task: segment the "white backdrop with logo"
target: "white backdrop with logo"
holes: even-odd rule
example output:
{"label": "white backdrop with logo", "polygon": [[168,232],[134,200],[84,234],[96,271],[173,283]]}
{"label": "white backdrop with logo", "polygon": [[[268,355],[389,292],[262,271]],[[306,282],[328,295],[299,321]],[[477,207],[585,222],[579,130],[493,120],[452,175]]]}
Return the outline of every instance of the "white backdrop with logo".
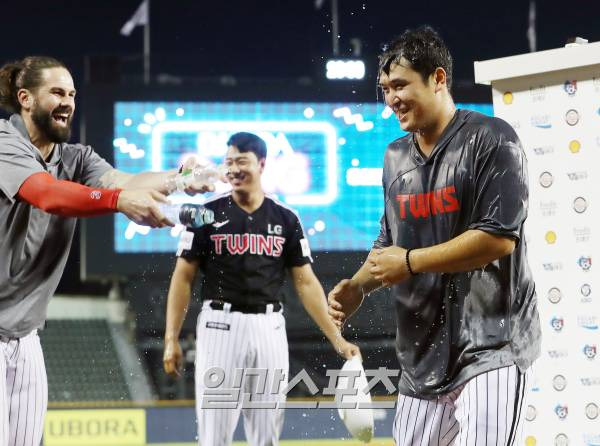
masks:
{"label": "white backdrop with logo", "polygon": [[529,215],[526,225],[529,261],[536,284],[543,335],[541,356],[535,365],[536,379],[531,389],[526,415],[526,446],[600,445],[600,330],[600,282],[598,272],[600,225],[600,42],[474,63],[476,82],[492,84],[494,114],[511,124],[520,137],[528,159],[530,192]]}

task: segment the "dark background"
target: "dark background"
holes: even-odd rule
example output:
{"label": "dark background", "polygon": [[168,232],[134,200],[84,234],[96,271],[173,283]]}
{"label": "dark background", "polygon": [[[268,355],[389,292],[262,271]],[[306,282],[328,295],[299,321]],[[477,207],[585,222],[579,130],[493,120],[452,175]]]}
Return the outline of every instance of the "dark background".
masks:
{"label": "dark background", "polygon": [[[151,0],[153,74],[167,73],[177,76],[211,77],[225,74],[250,77],[295,77],[316,75],[315,65],[331,55],[330,0],[323,0],[321,9],[315,8],[315,0],[275,1]],[[450,2],[423,0],[419,1],[339,0],[340,50],[342,55],[351,56],[351,38],[362,40],[363,56],[373,62],[383,43],[406,28],[426,24],[436,27],[445,39],[455,58],[455,79],[469,83],[473,78],[473,62],[528,52],[527,31],[529,2],[525,0],[454,1]],[[133,65],[142,48],[142,27],[137,27],[129,37],[120,36],[119,30],[136,9],[141,0],[65,0],[43,1],[2,1],[2,59],[7,60],[30,54],[48,54],[65,60],[81,83],[85,55],[116,55],[128,58],[128,64]],[[578,35],[593,41],[600,40],[600,2],[593,0],[537,0],[537,50],[562,47],[568,37]]]}
{"label": "dark background", "polygon": [[[330,1],[305,0],[217,1],[152,0],[150,7],[152,83],[175,85],[192,96],[200,96],[203,88],[217,82],[221,91],[232,90],[227,81],[233,79],[243,86],[226,95],[244,101],[244,82],[263,82],[277,85],[283,96],[301,84],[327,96],[329,87],[323,81],[324,63],[332,54]],[[367,79],[361,83],[336,86],[338,97],[345,95],[347,100],[376,100],[374,72],[378,53],[385,42],[408,27],[428,24],[438,29],[450,48],[454,58],[455,98],[462,100],[489,101],[489,88],[473,88],[473,62],[529,52],[527,36],[529,0],[440,2],[427,0],[408,2],[369,0],[339,0],[340,57],[355,56],[351,39],[360,39],[362,56],[367,64]],[[3,42],[0,63],[33,54],[51,55],[64,61],[71,68],[79,93],[74,138],[78,140],[82,106],[89,84],[140,84],[142,79],[143,27],[136,27],[129,37],[122,36],[118,31],[140,5],[140,0],[100,1],[55,0],[51,1],[3,2],[1,9]],[[600,40],[600,2],[588,0],[557,1],[536,1],[537,51],[563,46],[568,37],[579,36],[595,41]],[[58,293],[105,293],[106,287],[79,281],[79,246],[77,237]]]}
{"label": "dark background", "polygon": [[[120,30],[142,0],[71,0],[2,2],[0,7],[2,44],[0,63],[33,55],[49,55],[61,59],[71,68],[79,93],[73,140],[85,140],[110,160],[111,117],[104,113],[112,108],[105,102],[125,95],[130,99],[182,98],[238,101],[264,99],[272,100],[377,101],[375,74],[377,56],[383,44],[407,28],[427,23],[437,29],[446,41],[454,57],[454,97],[457,102],[491,102],[490,87],[473,86],[473,62],[529,52],[527,34],[529,7],[528,0],[439,2],[423,0],[419,1],[339,0],[339,57],[361,57],[367,64],[367,79],[359,82],[333,82],[324,80],[324,62],[332,56],[331,0],[323,0],[319,9],[314,0],[274,1],[151,0],[151,84],[142,85],[143,27],[136,27],[129,37],[120,36]],[[193,395],[193,376],[190,369],[179,385],[159,373],[162,351],[160,339],[163,320],[170,259],[143,260],[138,266],[144,273],[128,279],[121,287],[123,296],[131,302],[138,345],[145,352],[161,399]],[[591,42],[600,40],[600,0],[536,1],[537,51],[561,47],[569,37],[582,36]],[[362,311],[345,333],[351,341],[359,338],[367,368],[380,366],[397,367],[393,352],[394,316],[387,291],[368,299]],[[309,366],[314,370],[341,364],[286,286],[287,327],[292,353],[291,371]],[[81,245],[78,231],[58,293],[106,295],[111,284],[80,281]],[[349,253],[333,261],[324,254],[316,254],[315,270],[327,291],[343,276],[350,276],[366,253]],[[183,331],[188,347],[193,346],[194,319],[198,309],[196,299]],[[361,55],[353,51],[352,39],[360,40]]]}

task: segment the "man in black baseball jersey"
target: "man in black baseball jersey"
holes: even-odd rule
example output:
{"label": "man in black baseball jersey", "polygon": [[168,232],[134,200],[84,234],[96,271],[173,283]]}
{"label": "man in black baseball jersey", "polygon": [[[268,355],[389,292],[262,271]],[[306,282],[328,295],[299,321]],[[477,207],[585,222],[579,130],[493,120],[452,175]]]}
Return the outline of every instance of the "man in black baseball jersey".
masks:
{"label": "man in black baseball jersey", "polygon": [[[44,325],[48,303],[55,291],[65,266],[78,217],[82,217],[121,212],[135,222],[155,227],[172,226],[159,209],[158,203],[165,201],[166,182],[178,172],[130,174],[114,169],[89,146],[68,143],[75,106],[75,87],[70,73],[62,63],[50,57],[27,57],[20,61],[6,64],[0,68],[0,107],[12,113],[9,120],[0,120],[0,283],[0,446],[40,446],[48,398],[45,364],[37,332]],[[189,192],[205,190],[204,186],[190,188]]]}
{"label": "man in black baseball jersey", "polygon": [[440,36],[428,26],[407,31],[385,48],[380,58],[379,81],[387,104],[394,112],[402,129],[410,133],[389,145],[385,154],[383,176],[385,207],[380,233],[365,263],[351,279],[342,280],[329,294],[330,313],[339,326],[358,309],[365,295],[382,286],[392,286],[397,318],[397,352],[402,371],[399,386],[399,396],[393,435],[397,445],[523,445],[520,439],[529,371],[540,350],[540,329],[534,284],[527,261],[523,224],[527,216],[528,184],[525,155],[515,131],[504,121],[465,110],[457,110],[450,94],[452,58]]}
{"label": "man in black baseball jersey", "polygon": [[[205,206],[214,211],[216,222],[212,225],[182,233],[178,252],[178,258],[172,278],[168,297],[164,360],[165,372],[176,375],[181,364],[182,354],[178,339],[190,298],[192,284],[199,268],[202,272],[202,310],[198,318],[195,378],[199,444],[205,446],[230,445],[241,409],[244,416],[244,424],[247,440],[253,446],[277,445],[283,424],[283,410],[277,404],[285,401],[284,389],[288,378],[288,348],[282,307],[278,299],[286,270],[290,271],[295,288],[304,307],[337,351],[347,359],[359,353],[358,347],[344,340],[328,314],[324,292],[312,270],[310,248],[297,214],[275,199],[265,195],[261,186],[261,176],[266,160],[267,150],[263,139],[249,133],[236,133],[229,140],[225,162],[232,191],[208,201]],[[204,404],[205,393],[210,391],[207,370],[223,370],[223,387],[233,389],[234,373],[241,370],[260,369],[266,372],[266,391],[255,392],[256,379],[246,379],[241,391],[252,394],[251,400],[265,404],[265,408],[244,408],[240,403],[213,409]]]}

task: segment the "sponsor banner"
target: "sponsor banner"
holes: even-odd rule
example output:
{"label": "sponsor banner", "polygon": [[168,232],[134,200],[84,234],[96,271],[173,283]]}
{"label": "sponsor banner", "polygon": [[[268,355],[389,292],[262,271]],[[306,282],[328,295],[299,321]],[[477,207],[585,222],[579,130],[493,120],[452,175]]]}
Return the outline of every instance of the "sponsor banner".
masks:
{"label": "sponsor banner", "polygon": [[528,219],[525,227],[530,266],[535,280],[543,335],[541,356],[535,365],[536,379],[530,390],[530,397],[526,411],[526,445],[563,446],[578,444],[600,445],[598,430],[590,428],[600,419],[600,356],[599,352],[600,312],[594,295],[598,250],[594,232],[600,217],[596,211],[594,190],[600,190],[600,176],[592,167],[600,164],[600,67],[596,66],[492,82],[495,115],[511,124],[519,136],[528,159],[530,194]]}
{"label": "sponsor banner", "polygon": [[144,409],[123,409],[121,410],[50,410],[46,416],[44,432],[44,446],[146,446],[146,415]]}

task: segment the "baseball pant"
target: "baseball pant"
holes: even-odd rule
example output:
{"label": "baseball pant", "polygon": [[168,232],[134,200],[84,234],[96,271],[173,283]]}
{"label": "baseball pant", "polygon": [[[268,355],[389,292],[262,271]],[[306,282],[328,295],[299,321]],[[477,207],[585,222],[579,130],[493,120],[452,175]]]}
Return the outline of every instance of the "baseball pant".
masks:
{"label": "baseball pant", "polygon": [[[232,444],[234,431],[241,412],[243,416],[246,439],[251,446],[278,446],[284,418],[284,410],[274,406],[285,401],[284,390],[288,383],[289,357],[284,315],[280,312],[273,312],[270,305],[266,313],[250,314],[228,310],[229,304],[222,310],[210,309],[209,302],[205,302],[198,318],[195,378],[199,446],[226,446]],[[240,372],[244,372],[243,381],[239,380]]]}
{"label": "baseball pant", "polygon": [[46,370],[42,351],[37,331],[33,332],[19,339],[8,339],[0,340],[0,444],[10,446],[39,446],[41,442],[48,399]]}
{"label": "baseball pant", "polygon": [[457,389],[434,400],[419,399],[399,394],[397,409],[393,427],[393,436],[397,446],[510,446],[523,444],[523,422],[527,405],[527,397],[531,375],[531,368],[524,373],[520,372],[516,366],[512,365],[487,372],[473,378]]}

